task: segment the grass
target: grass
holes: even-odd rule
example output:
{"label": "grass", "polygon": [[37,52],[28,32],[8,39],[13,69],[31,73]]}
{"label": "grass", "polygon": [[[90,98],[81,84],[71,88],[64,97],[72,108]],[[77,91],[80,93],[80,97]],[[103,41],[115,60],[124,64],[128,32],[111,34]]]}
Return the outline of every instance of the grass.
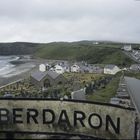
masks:
{"label": "grass", "polygon": [[12,95],[17,96],[21,94],[21,92],[27,93],[28,91],[30,95],[34,94],[38,94],[39,90],[35,87],[31,85],[30,84],[30,79],[29,78],[27,79],[23,79],[25,80],[17,83],[19,84],[15,83],[14,84],[4,87],[6,88],[0,89],[0,96],[2,96],[6,93],[4,92],[10,92]]}
{"label": "grass", "polygon": [[140,79],[140,72],[131,72],[125,71],[124,74],[124,76],[132,77],[138,79]]}
{"label": "grass", "polygon": [[87,95],[87,100],[99,102],[109,102],[110,100],[110,98],[114,97],[116,93],[118,86],[120,78],[120,76],[118,75],[111,80],[113,81],[109,81],[111,82],[103,89],[101,89],[95,92],[91,95]]}
{"label": "grass", "polygon": [[60,42],[56,43],[51,43],[45,44],[40,46],[40,48],[35,54],[36,58],[37,57],[48,59],[54,59],[76,61],[87,61],[88,63],[99,64],[115,64],[121,66],[128,66],[132,64],[134,62],[129,57],[124,55],[121,50],[120,51],[121,45],[119,44],[104,44],[94,45],[93,43],[87,42],[77,42],[69,43],[63,42]]}
{"label": "grass", "polygon": [[72,78],[74,78],[75,82],[76,80],[79,81],[82,85],[83,82],[87,83],[93,81],[93,80],[97,80],[102,77],[104,77],[104,75],[103,74],[99,74],[85,73],[84,74],[80,73],[64,73],[64,77],[68,79],[69,80]]}
{"label": "grass", "polygon": [[[79,73],[64,73],[64,77],[66,77],[67,81],[69,81],[70,82],[63,84],[65,85],[59,85],[51,87],[50,88],[47,93],[44,93],[44,96],[46,96],[50,95],[56,90],[60,91],[60,95],[62,96],[65,95],[69,95],[70,97],[70,94],[75,88],[78,89],[85,87],[85,85],[89,83],[94,80],[97,80],[105,76],[102,74],[97,74],[83,73],[85,74]],[[40,94],[39,89],[32,85],[30,85],[30,79],[26,79],[22,82],[19,82],[17,85],[16,83],[12,85],[0,90],[0,96],[3,96],[7,91],[14,95],[15,96],[25,95],[26,96],[35,96],[40,97]]]}
{"label": "grass", "polygon": [[[108,75],[100,74],[80,73],[64,73],[64,77],[66,77],[69,82],[70,80],[70,83],[65,83],[67,84],[60,86],[62,87],[56,87],[56,90],[57,89],[61,91],[61,96],[68,94],[68,95],[74,90],[75,86],[78,87],[82,88],[86,86],[84,85],[91,83],[91,82],[96,80],[98,81],[99,79],[104,77]],[[88,95],[87,96],[87,100],[102,102],[109,102],[110,98],[114,96],[118,87],[119,80],[119,76],[118,75],[113,78],[113,79],[103,90],[103,88],[98,90],[92,94]],[[2,96],[3,96],[5,92],[5,91],[9,91],[15,95],[17,95],[21,94],[21,91],[25,92],[25,95],[27,95],[26,93],[28,92],[28,95],[37,96],[40,96],[39,91],[33,86],[29,86],[30,84],[29,79],[25,79],[23,83],[18,84],[18,88],[16,86],[16,84],[10,87],[8,87],[4,90],[2,91],[1,89],[0,94]],[[51,90],[52,92],[55,88],[55,87],[52,87],[50,90],[50,92],[44,96],[51,94]],[[12,88],[15,87],[16,87],[16,88]]]}

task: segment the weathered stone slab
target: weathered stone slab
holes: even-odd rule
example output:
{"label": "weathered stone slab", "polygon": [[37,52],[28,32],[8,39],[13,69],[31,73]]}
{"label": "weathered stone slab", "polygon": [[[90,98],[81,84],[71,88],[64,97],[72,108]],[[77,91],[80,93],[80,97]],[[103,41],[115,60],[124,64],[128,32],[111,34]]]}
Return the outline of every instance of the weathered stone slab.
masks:
{"label": "weathered stone slab", "polygon": [[4,131],[15,132],[32,132],[37,133],[41,132],[46,133],[46,132],[53,133],[76,134],[86,135],[91,136],[103,138],[132,139],[134,138],[135,130],[135,111],[132,109],[127,109],[123,107],[116,106],[112,106],[108,104],[99,103],[95,103],[83,101],[75,102],[77,101],[62,101],[56,100],[30,99],[26,100],[20,99],[0,99],[0,132]]}

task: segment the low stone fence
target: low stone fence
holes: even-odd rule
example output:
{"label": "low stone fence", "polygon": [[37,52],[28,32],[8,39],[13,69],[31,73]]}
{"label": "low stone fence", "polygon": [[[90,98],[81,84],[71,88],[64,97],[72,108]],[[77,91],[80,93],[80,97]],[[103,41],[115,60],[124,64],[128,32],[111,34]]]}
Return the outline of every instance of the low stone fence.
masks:
{"label": "low stone fence", "polygon": [[0,87],[0,91],[6,91],[12,88],[17,88],[20,81],[21,82],[25,79],[19,79],[19,80],[12,82],[8,84],[4,85]]}

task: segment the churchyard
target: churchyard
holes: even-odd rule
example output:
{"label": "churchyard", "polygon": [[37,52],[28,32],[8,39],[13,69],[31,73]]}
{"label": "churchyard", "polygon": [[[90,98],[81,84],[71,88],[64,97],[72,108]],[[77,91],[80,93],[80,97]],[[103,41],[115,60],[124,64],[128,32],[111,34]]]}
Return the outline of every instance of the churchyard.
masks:
{"label": "churchyard", "polygon": [[51,86],[44,90],[40,87],[41,88],[38,88],[34,85],[31,82],[30,77],[12,84],[10,84],[0,89],[0,96],[3,97],[13,97],[28,98],[32,97],[37,98],[54,98],[58,99],[66,97],[68,99],[72,98],[71,97],[71,92],[84,88],[86,88],[85,93],[86,91],[87,100],[91,95],[92,97],[93,98],[89,98],[95,100],[96,98],[94,99],[94,96],[96,96],[94,93],[102,91],[103,88],[104,90],[112,78],[113,76],[101,74],[82,73],[65,73],[62,75],[66,78],[66,82],[64,84],[60,84],[53,86]]}

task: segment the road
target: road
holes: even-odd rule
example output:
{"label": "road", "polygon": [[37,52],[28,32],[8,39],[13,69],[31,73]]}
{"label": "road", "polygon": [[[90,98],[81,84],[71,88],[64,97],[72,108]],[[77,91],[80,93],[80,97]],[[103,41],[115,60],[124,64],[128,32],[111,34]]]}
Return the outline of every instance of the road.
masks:
{"label": "road", "polygon": [[138,61],[135,57],[134,58],[130,52],[122,51],[122,52],[133,60],[138,63],[140,63],[139,59]]}
{"label": "road", "polygon": [[131,98],[134,105],[139,115],[140,113],[140,80],[133,78],[128,77],[124,77],[125,81],[127,85],[127,89]]}

